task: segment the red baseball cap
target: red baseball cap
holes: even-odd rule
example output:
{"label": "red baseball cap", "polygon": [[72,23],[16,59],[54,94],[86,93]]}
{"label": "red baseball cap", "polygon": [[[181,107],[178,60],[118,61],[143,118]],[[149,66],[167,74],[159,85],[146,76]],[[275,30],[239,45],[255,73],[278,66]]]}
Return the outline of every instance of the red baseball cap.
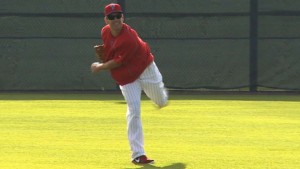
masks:
{"label": "red baseball cap", "polygon": [[117,12],[122,12],[121,6],[118,4],[112,3],[106,6],[105,7],[105,11],[104,12],[105,16],[106,16],[112,13]]}

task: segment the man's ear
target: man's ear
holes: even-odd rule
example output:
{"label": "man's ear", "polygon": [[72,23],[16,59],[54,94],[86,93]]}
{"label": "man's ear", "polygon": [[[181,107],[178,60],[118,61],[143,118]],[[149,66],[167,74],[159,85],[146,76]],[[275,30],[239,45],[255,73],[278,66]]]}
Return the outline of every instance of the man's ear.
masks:
{"label": "man's ear", "polygon": [[108,23],[106,16],[104,16],[104,20],[107,25]]}

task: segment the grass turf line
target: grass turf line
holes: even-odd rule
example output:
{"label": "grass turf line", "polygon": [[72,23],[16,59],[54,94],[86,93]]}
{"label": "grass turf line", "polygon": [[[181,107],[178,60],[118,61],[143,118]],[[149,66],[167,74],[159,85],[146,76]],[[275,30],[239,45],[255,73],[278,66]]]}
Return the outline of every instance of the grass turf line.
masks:
{"label": "grass turf line", "polygon": [[300,115],[300,96],[294,95],[194,95],[180,95],[170,96],[170,105],[160,110],[155,108],[151,102],[144,97],[142,104],[142,113],[146,153],[157,162],[152,166],[135,166],[130,163],[130,153],[126,135],[126,105],[121,95],[71,94],[9,94],[1,93],[0,98],[0,169],[36,169],[41,168],[57,169],[61,168],[68,169],[97,169],[102,168],[108,169],[155,168],[166,169],[223,169],[227,168],[238,169],[259,169],[263,168],[276,169],[294,169],[300,167]]}

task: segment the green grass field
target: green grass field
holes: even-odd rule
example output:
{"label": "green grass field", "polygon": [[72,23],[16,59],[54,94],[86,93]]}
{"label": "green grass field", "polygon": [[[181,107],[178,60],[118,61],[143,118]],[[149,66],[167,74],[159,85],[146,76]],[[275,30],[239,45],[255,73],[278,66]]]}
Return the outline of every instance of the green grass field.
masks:
{"label": "green grass field", "polygon": [[121,95],[97,94],[29,94],[1,93],[0,101],[0,169],[133,169],[137,168],[148,169],[296,169],[300,167],[300,95],[294,95],[171,95],[169,106],[159,110],[145,97],[142,102],[142,113],[145,141],[145,148],[148,156],[156,160],[156,164],[152,166],[136,166],[130,163],[130,153],[126,133],[126,105]]}

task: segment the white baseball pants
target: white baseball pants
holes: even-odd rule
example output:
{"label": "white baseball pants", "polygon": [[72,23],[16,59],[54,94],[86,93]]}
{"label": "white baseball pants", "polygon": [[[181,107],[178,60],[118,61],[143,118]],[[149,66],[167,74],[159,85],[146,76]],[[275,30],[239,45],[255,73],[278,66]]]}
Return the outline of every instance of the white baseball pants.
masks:
{"label": "white baseball pants", "polygon": [[145,155],[144,146],[144,142],[142,126],[141,117],[141,94],[143,90],[147,96],[157,105],[160,107],[166,106],[168,99],[168,95],[166,90],[162,81],[162,76],[159,70],[154,62],[149,65],[136,81],[133,82],[120,87],[123,95],[127,103],[127,132],[130,146],[132,153],[132,159],[133,159],[142,155]]}

